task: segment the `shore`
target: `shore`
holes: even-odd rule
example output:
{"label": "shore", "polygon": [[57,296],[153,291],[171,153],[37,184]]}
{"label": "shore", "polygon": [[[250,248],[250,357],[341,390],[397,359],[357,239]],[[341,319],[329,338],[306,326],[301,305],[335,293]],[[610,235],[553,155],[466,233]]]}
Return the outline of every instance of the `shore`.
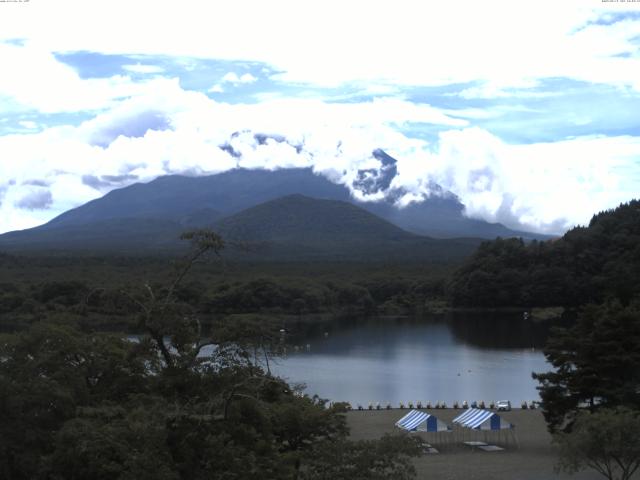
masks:
{"label": "shore", "polygon": [[[555,447],[551,443],[551,437],[547,431],[542,413],[538,410],[525,410],[515,409],[508,412],[499,412],[503,418],[515,425],[517,444],[506,435],[489,434],[487,443],[506,448],[502,451],[488,452],[477,450],[462,444],[462,440],[451,442],[450,432],[438,434],[440,438],[436,440],[436,434],[417,433],[412,435],[418,435],[439,450],[439,454],[426,454],[415,460],[418,479],[468,480],[539,480],[556,479],[595,480],[602,477],[594,471],[586,470],[573,475],[554,473],[554,466],[557,460]],[[353,411],[347,412],[347,421],[353,440],[376,439],[387,433],[397,433],[401,431],[393,425],[410,410],[392,409],[394,410],[373,410]],[[424,410],[450,425],[452,419],[461,414],[464,410],[450,409]],[[482,440],[484,436],[480,433],[477,440]],[[633,478],[640,478],[638,474]]]}

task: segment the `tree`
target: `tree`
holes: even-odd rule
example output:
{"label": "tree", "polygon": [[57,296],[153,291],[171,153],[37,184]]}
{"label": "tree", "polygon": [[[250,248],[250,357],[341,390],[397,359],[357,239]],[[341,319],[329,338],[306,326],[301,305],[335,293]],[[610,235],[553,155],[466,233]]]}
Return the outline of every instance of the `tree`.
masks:
{"label": "tree", "polygon": [[555,437],[555,441],[560,445],[560,458],[557,468],[568,473],[574,473],[585,468],[589,468],[595,470],[610,480],[628,480],[640,466],[640,413],[624,408],[618,409],[602,409],[593,413],[582,411],[577,416],[570,433],[558,433]]}
{"label": "tree", "polygon": [[584,308],[573,327],[566,329],[557,329],[553,331],[544,350],[545,356],[556,371],[541,373],[534,373],[533,377],[541,383],[538,389],[542,399],[544,416],[551,432],[570,427],[580,409],[587,408],[592,411],[604,407],[626,406],[640,410],[640,315],[640,306],[637,302],[624,307],[617,300],[600,306],[591,305]]}
{"label": "tree", "polygon": [[[188,253],[176,263],[174,277],[168,284],[156,288],[148,281],[144,286],[144,293],[132,294],[124,290],[123,293],[139,307],[141,311],[139,326],[149,335],[151,341],[160,353],[165,367],[170,369],[181,366],[190,368],[200,362],[199,355],[202,349],[214,342],[203,340],[200,323],[191,306],[177,300],[176,293],[184,279],[195,264],[210,252],[219,258],[225,244],[221,237],[211,230],[199,229],[184,232],[179,238],[190,241],[191,247]],[[167,336],[171,338],[173,350],[165,343]]]}
{"label": "tree", "polygon": [[392,478],[396,480],[408,480],[415,477],[415,469],[410,461],[411,457],[419,456],[422,452],[420,447],[415,437],[386,435],[381,440],[352,442],[344,441],[324,441],[313,450],[306,463],[301,475],[302,480],[383,480]]}
{"label": "tree", "polygon": [[145,393],[150,379],[144,363],[150,358],[140,354],[138,347],[119,337],[101,334],[86,335],[69,326],[49,323],[37,323],[29,331],[11,335],[3,335],[0,339],[0,436],[0,470],[3,478],[20,479],[36,478],[42,466],[42,460],[52,453],[55,447],[57,432],[70,420],[78,414],[78,409],[105,401],[120,402],[131,396]]}
{"label": "tree", "polygon": [[72,317],[60,315],[58,323],[36,322],[28,331],[0,336],[0,477],[15,480],[40,479],[56,480],[89,478],[122,480],[156,478],[167,480],[238,480],[260,478],[288,480],[307,473],[341,468],[327,463],[340,460],[325,453],[326,442],[336,442],[347,451],[362,452],[374,449],[384,461],[371,472],[398,472],[402,480],[410,474],[401,449],[372,442],[365,448],[346,441],[347,428],[339,405],[327,409],[325,400],[298,396],[288,384],[261,367],[282,346],[278,328],[258,315],[229,316],[204,337],[196,309],[176,292],[193,265],[210,251],[217,255],[225,244],[214,232],[200,230],[183,235],[193,246],[167,285],[147,283],[140,291],[126,291],[130,307],[140,311],[140,327],[146,333],[133,342],[124,335],[105,334],[74,329]]}

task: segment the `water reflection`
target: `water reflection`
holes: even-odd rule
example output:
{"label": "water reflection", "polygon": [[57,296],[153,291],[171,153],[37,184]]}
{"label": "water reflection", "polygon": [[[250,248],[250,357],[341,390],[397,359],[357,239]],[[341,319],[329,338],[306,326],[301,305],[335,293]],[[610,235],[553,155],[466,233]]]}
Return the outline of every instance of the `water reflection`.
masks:
{"label": "water reflection", "polygon": [[508,399],[517,404],[521,401],[537,399],[536,383],[531,379],[531,372],[549,370],[540,349],[549,326],[538,325],[515,318],[471,318],[458,315],[446,318],[414,319],[382,319],[325,326],[328,336],[322,333],[300,336],[303,348],[292,351],[273,368],[277,373],[293,382],[307,383],[307,392],[334,400],[345,400],[354,404],[414,402],[459,401]]}
{"label": "water reflection", "polygon": [[495,312],[490,314],[484,313],[460,313],[456,312],[447,317],[454,335],[460,341],[483,348],[517,349],[522,348],[542,348],[549,334],[549,330],[555,326],[566,325],[564,321],[546,322],[538,322],[523,320],[521,312],[511,313],[505,313]]}

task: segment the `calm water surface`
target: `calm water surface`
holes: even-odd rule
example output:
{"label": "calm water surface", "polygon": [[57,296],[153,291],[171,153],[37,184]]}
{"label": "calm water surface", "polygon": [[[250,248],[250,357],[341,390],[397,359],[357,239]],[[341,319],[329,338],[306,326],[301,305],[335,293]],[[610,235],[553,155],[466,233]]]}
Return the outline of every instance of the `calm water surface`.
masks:
{"label": "calm water surface", "polygon": [[378,320],[331,327],[302,339],[297,349],[289,349],[285,358],[279,359],[272,369],[275,373],[291,382],[301,382],[307,385],[307,393],[336,401],[345,401],[365,406],[369,403],[427,402],[446,401],[450,406],[454,401],[491,400],[507,399],[519,406],[522,400],[530,401],[539,399],[531,373],[550,370],[541,351],[549,326],[526,322],[516,316],[485,316],[461,315],[451,316],[445,320]]}

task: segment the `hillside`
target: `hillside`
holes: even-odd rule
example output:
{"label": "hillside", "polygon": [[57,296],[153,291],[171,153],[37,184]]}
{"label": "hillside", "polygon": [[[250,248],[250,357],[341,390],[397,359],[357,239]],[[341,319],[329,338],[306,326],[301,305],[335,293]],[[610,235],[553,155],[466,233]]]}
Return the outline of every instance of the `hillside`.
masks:
{"label": "hillside", "polygon": [[402,208],[395,207],[395,201],[404,193],[388,186],[395,174],[394,159],[377,149],[373,154],[384,160],[384,172],[363,171],[353,183],[352,188],[367,194],[385,194],[380,200],[375,202],[362,202],[354,198],[347,186],[334,183],[309,169],[254,170],[236,169],[214,175],[198,177],[164,176],[145,184],[140,183],[112,191],[100,198],[62,214],[32,231],[41,231],[62,227],[121,219],[149,219],[176,222],[184,226],[202,226],[273,199],[293,194],[299,194],[314,198],[344,201],[358,206],[412,233],[439,238],[472,237],[488,238],[517,236],[525,238],[546,238],[545,236],[524,232],[509,230],[505,226],[467,218],[463,215],[464,207],[456,196],[434,184],[429,187],[436,194]]}
{"label": "hillside", "polygon": [[404,231],[396,226],[354,205],[340,201],[315,199],[298,194],[294,194],[266,202],[216,222],[215,229],[228,238],[237,238],[249,241],[264,241],[294,243],[318,246],[330,244],[343,244],[376,241],[397,241],[416,240],[417,236]]}
{"label": "hillside", "polygon": [[600,213],[594,216],[587,227],[574,228],[557,241],[533,242],[527,245],[517,239],[500,239],[483,243],[475,254],[454,274],[449,290],[454,305],[494,307],[499,306],[546,306],[559,305],[573,307],[589,303],[599,303],[609,297],[616,298],[625,303],[640,295],[640,200],[633,200],[614,209]]}
{"label": "hillside", "polygon": [[241,244],[241,248],[228,248],[224,256],[251,261],[411,261],[415,260],[445,262],[458,260],[472,253],[481,239],[436,240],[410,233],[348,202],[317,199],[295,194],[266,202],[218,220],[209,210],[176,220],[148,218],[113,218],[85,223],[63,222],[42,228],[8,233],[0,237],[0,248],[8,252],[25,251],[91,253],[146,254],[178,254],[187,246],[178,240],[179,234],[193,226],[211,228],[220,233],[233,247]]}
{"label": "hillside", "polygon": [[217,222],[213,227],[225,238],[245,242],[249,247],[248,255],[271,259],[294,260],[304,258],[343,260],[365,260],[384,261],[393,259],[406,261],[415,260],[442,261],[457,260],[470,254],[479,243],[479,239],[439,240],[423,237],[404,231],[396,226],[354,205],[340,201],[315,199],[296,194],[276,199],[246,210]]}

